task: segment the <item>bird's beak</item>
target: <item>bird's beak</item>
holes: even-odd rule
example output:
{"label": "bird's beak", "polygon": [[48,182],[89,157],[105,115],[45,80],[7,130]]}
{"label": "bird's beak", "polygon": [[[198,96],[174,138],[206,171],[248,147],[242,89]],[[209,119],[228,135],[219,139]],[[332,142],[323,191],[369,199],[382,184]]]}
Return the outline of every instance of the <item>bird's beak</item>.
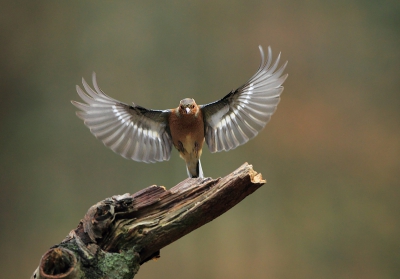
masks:
{"label": "bird's beak", "polygon": [[187,114],[190,112],[190,108],[186,107],[185,109]]}

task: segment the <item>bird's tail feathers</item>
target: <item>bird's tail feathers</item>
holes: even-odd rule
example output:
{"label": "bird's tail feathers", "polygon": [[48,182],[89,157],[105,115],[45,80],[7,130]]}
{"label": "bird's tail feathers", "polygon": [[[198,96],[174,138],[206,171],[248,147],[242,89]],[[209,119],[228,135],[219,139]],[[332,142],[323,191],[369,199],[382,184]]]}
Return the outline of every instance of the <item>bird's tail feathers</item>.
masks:
{"label": "bird's tail feathers", "polygon": [[197,167],[196,168],[198,175],[198,177],[203,178],[204,178],[204,176],[200,160],[200,158],[197,163]]}
{"label": "bird's tail feathers", "polygon": [[204,176],[200,160],[198,160],[194,168],[189,169],[188,163],[186,166],[187,168],[187,173],[190,179],[191,178],[204,178]]}

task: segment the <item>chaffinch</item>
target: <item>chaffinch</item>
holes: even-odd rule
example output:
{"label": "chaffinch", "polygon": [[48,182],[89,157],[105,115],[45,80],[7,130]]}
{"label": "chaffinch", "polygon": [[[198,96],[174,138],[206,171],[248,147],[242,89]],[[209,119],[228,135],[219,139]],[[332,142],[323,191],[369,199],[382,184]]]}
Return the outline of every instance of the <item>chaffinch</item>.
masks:
{"label": "chaffinch", "polygon": [[85,125],[89,127],[90,131],[108,147],[125,158],[141,162],[152,163],[160,161],[169,160],[173,146],[179,151],[180,155],[186,162],[188,176],[192,178],[204,177],[200,161],[204,141],[206,142],[211,152],[227,151],[233,149],[255,137],[267,123],[276,109],[283,89],[282,85],[288,74],[282,75],[287,63],[277,69],[280,58],[280,54],[272,66],[272,52],[269,46],[267,61],[260,45],[261,63],[257,72],[243,85],[237,89],[232,91],[220,100],[204,105],[197,105],[194,99],[188,98],[181,100],[177,108],[165,110],[149,110],[134,103],[130,105],[122,103],[106,95],[98,86],[94,72],[92,76],[94,90],[82,79],[84,91],[78,86],[76,88],[79,95],[86,103],[72,102],[80,111],[76,113],[79,118],[83,119]]}

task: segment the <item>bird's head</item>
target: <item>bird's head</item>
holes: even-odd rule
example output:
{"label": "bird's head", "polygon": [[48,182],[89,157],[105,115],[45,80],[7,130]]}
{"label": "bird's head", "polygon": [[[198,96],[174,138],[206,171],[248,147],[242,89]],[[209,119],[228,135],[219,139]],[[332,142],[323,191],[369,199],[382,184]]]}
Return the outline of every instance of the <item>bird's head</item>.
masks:
{"label": "bird's head", "polygon": [[179,112],[181,115],[190,114],[198,114],[196,113],[200,110],[199,109],[194,99],[190,98],[186,98],[182,100],[181,100],[178,108]]}

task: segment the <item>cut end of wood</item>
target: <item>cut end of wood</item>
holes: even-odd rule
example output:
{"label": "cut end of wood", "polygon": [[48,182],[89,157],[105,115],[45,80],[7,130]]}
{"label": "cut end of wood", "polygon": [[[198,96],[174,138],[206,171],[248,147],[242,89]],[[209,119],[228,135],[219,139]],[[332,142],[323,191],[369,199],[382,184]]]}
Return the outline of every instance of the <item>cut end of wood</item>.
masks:
{"label": "cut end of wood", "polygon": [[32,276],[33,278],[48,279],[64,279],[77,278],[75,277],[77,270],[77,260],[74,254],[70,250],[62,248],[54,248],[45,253],[41,260],[40,265],[38,269],[39,273]]}

